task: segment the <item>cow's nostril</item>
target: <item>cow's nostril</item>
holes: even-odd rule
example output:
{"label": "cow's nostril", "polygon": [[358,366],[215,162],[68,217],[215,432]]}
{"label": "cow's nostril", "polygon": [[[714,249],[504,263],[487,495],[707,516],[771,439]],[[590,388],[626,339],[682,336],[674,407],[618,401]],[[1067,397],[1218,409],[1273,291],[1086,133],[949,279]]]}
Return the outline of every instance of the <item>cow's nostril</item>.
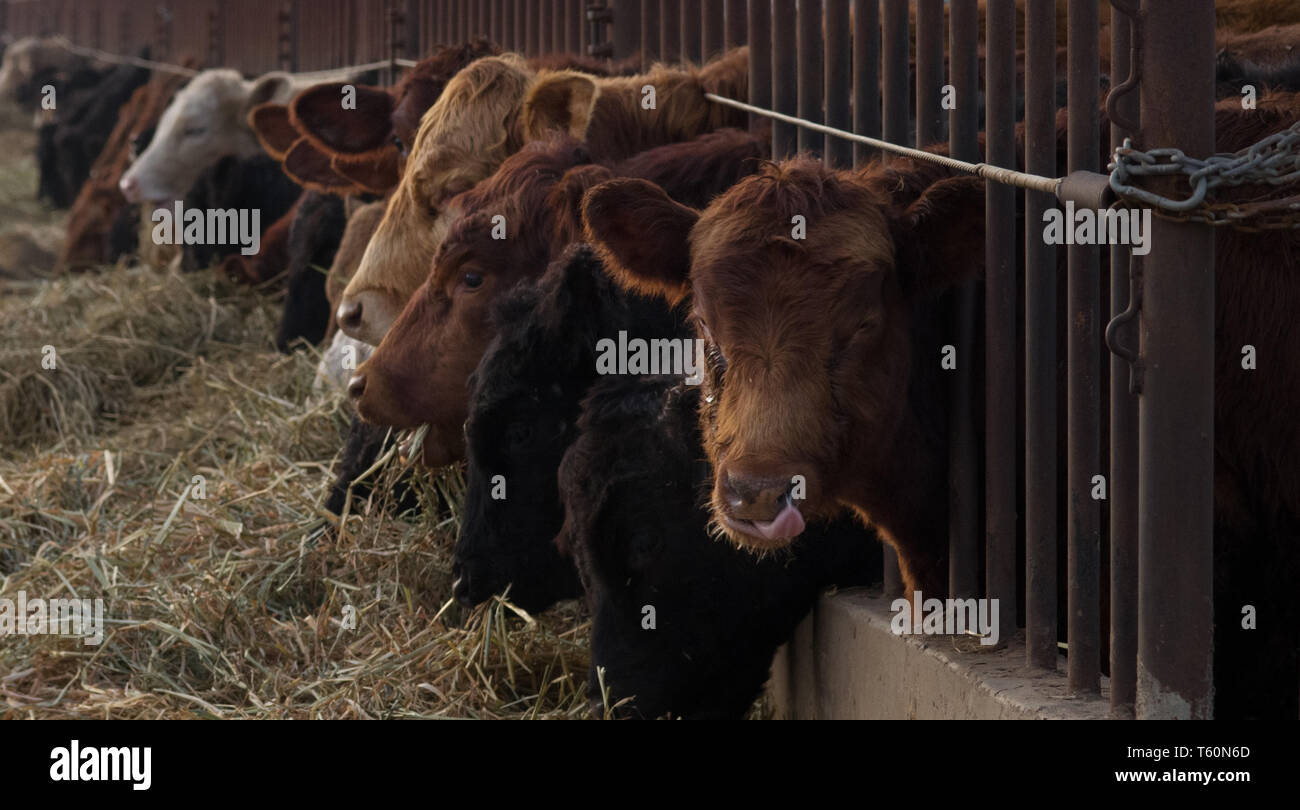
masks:
{"label": "cow's nostril", "polygon": [[347,388],[350,398],[355,401],[360,399],[364,395],[366,387],[366,380],[364,374],[358,373],[353,375],[349,381]]}
{"label": "cow's nostril", "polygon": [[723,480],[722,496],[733,517],[744,520],[768,521],[772,519],[791,503],[791,482],[785,478],[753,477],[728,473]]}
{"label": "cow's nostril", "polygon": [[349,300],[340,304],[336,316],[341,327],[353,330],[360,328],[362,324],[362,306],[360,301],[354,300]]}

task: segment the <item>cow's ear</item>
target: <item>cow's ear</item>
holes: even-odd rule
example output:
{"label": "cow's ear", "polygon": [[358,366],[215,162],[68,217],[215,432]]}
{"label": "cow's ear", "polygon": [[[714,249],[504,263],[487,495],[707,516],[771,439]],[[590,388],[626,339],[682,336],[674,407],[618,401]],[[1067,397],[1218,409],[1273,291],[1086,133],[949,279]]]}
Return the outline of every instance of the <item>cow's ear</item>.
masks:
{"label": "cow's ear", "polygon": [[266,103],[254,107],[248,117],[248,122],[265,152],[275,160],[282,161],[285,155],[301,135],[290,123],[286,104]]}
{"label": "cow's ear", "polygon": [[299,139],[284,157],[282,168],[286,175],[305,188],[325,193],[343,194],[355,191],[354,185],[346,178],[335,172],[331,166],[330,155],[317,149],[305,137]]}
{"label": "cow's ear", "polygon": [[292,122],[318,149],[340,153],[357,154],[390,145],[392,136],[391,116],[393,109],[393,97],[384,89],[344,83],[328,83],[314,86],[297,94],[290,103],[289,111]]}
{"label": "cow's ear", "polygon": [[526,141],[540,140],[555,132],[563,132],[581,140],[585,138],[599,92],[599,87],[592,77],[569,71],[561,71],[542,76],[533,87],[524,102],[523,115],[523,133]]}
{"label": "cow's ear", "polygon": [[571,242],[583,240],[583,203],[587,190],[615,177],[611,170],[602,166],[587,164],[569,169],[547,195],[547,209],[555,215],[553,238],[554,252],[559,253]]}
{"label": "cow's ear", "polygon": [[583,202],[583,217],[587,238],[598,250],[613,278],[625,288],[666,298],[671,304],[676,304],[688,293],[690,286],[689,234],[699,216],[698,212],[674,201],[658,186],[639,179],[617,179],[597,185],[588,192]]}
{"label": "cow's ear", "polygon": [[336,154],[331,157],[330,163],[333,171],[367,192],[375,194],[383,194],[397,186],[400,180],[399,163],[399,155],[394,147],[389,146],[359,155]]}
{"label": "cow's ear", "polygon": [[270,102],[285,101],[293,89],[292,79],[289,74],[277,71],[265,74],[251,82],[247,99],[245,103],[245,109],[250,111],[256,106]]}
{"label": "cow's ear", "polygon": [[919,291],[936,291],[966,280],[982,277],[985,266],[984,238],[985,186],[983,179],[972,177],[953,177],[937,181],[925,188],[919,197],[906,206],[892,224],[897,248],[896,262],[906,284]]}

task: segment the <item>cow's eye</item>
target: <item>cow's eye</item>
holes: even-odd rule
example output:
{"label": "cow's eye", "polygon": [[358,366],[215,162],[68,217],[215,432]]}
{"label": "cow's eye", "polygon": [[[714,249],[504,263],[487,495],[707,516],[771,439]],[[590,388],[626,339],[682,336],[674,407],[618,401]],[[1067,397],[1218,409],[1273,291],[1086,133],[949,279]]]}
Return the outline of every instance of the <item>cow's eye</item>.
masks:
{"label": "cow's eye", "polygon": [[483,278],[481,274],[473,272],[466,272],[463,277],[463,283],[467,289],[476,289],[481,286],[483,282]]}
{"label": "cow's eye", "polygon": [[392,138],[392,142],[399,152],[400,155],[404,157],[407,156],[407,150],[405,145],[401,138],[395,135]]}
{"label": "cow's eye", "polygon": [[186,137],[197,137],[206,133],[206,129],[202,127],[188,127],[184,129],[183,134]]}

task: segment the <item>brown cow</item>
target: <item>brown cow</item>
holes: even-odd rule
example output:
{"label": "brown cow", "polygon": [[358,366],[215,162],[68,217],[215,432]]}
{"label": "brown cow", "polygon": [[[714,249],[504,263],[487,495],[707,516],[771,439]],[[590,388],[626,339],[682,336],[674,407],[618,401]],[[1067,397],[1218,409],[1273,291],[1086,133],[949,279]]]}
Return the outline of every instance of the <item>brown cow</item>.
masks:
{"label": "brown cow", "polygon": [[[646,182],[618,179],[592,189],[583,205],[587,231],[623,284],[678,300],[689,296],[709,360],[700,422],[714,471],[711,504],[717,531],[739,545],[761,550],[789,545],[810,519],[830,517],[847,506],[875,525],[899,553],[906,585],[933,595],[946,592],[947,421],[934,293],[955,281],[980,275],[983,256],[981,183],[897,157],[859,172],[833,172],[808,159],[788,160],[742,182],[702,212],[681,206]],[[1300,234],[1288,230],[1259,235],[1226,228],[1216,234],[1215,523],[1216,682],[1248,685],[1221,689],[1215,712],[1252,714],[1263,704],[1295,712],[1297,602],[1291,588],[1300,571],[1300,429],[1300,331],[1288,327],[1300,305]],[[1236,151],[1289,126],[1300,116],[1300,93],[1265,96],[1254,111],[1229,98],[1216,107],[1217,150]],[[1268,631],[1240,633],[1240,607],[1246,603],[1275,618]],[[1228,201],[1294,194],[1291,189],[1238,188],[1222,194]],[[1270,359],[1267,372],[1242,369],[1243,345]],[[806,239],[791,238],[791,219],[806,217]]]}
{"label": "brown cow", "polygon": [[[857,172],[832,172],[809,160],[796,158],[743,181],[702,213],[674,203],[660,190],[642,181],[616,180],[593,189],[583,207],[590,236],[603,248],[608,265],[626,285],[677,300],[691,294],[701,335],[709,344],[711,399],[702,416],[715,473],[713,507],[719,530],[738,543],[758,548],[782,547],[799,534],[806,518],[826,516],[849,504],[898,546],[908,584],[935,593],[945,590],[946,448],[929,394],[937,390],[938,347],[920,348],[933,293],[955,279],[979,275],[982,261],[982,183],[905,159]],[[1248,378],[1219,392],[1220,438],[1234,437],[1220,452],[1222,463],[1242,469],[1243,488],[1300,516],[1300,466],[1278,457],[1277,447],[1300,447],[1300,427],[1283,415],[1300,408],[1300,388],[1278,388],[1278,380],[1300,380],[1300,334],[1270,325],[1281,313],[1300,310],[1300,285],[1281,268],[1295,263],[1300,240],[1290,233],[1263,240],[1225,229],[1218,250],[1221,364],[1223,373],[1239,364],[1240,346],[1250,344],[1289,367],[1277,375],[1231,375]],[[1219,150],[1240,148],[1293,121],[1300,106],[1288,93],[1245,112],[1231,99],[1218,107]],[[806,218],[807,239],[791,239],[792,217]],[[795,476],[803,476],[804,501],[791,499]]]}
{"label": "brown cow", "polygon": [[[110,244],[110,233],[114,222],[128,205],[117,185],[132,159],[133,141],[153,129],[178,89],[184,84],[186,78],[169,73],[157,73],[148,83],[137,89],[119,112],[117,121],[102,151],[92,166],[88,180],[82,187],[68,216],[67,237],[59,262],[60,268],[74,270],[110,262],[116,259]],[[189,59],[186,65],[193,66],[195,60]]]}
{"label": "brown cow", "polygon": [[[742,47],[699,69],[675,69],[659,66],[645,75],[602,79],[573,71],[535,73],[520,57],[510,54],[480,59],[455,76],[421,123],[407,170],[336,314],[341,329],[356,338],[376,345],[416,288],[427,278],[430,259],[451,223],[444,202],[490,176],[520,145],[561,131],[588,142],[594,160],[616,160],[654,146],[685,140],[724,126],[745,126],[746,116],[707,101],[702,95],[709,91],[741,99],[747,98],[748,52]],[[647,88],[654,88],[652,106]]]}
{"label": "brown cow", "polygon": [[464,212],[452,225],[435,258],[432,271],[374,353],[348,385],[364,420],[403,428],[429,423],[423,449],[423,460],[432,467],[460,459],[464,453],[463,425],[468,409],[467,380],[496,331],[487,317],[491,302],[525,278],[540,276],[554,256],[581,234],[580,204],[587,188],[632,170],[661,182],[681,198],[701,205],[753,169],[763,153],[757,137],[728,128],[685,143],[665,145],[610,168],[589,164],[590,154],[569,136],[531,144],[509,159],[493,177],[450,202],[448,209]]}

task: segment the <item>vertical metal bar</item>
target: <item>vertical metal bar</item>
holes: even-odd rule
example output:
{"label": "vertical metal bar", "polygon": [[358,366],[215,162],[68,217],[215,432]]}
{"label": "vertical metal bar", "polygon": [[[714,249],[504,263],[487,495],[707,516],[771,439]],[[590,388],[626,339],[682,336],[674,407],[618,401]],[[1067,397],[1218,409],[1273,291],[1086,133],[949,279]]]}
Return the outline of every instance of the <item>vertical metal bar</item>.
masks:
{"label": "vertical metal bar", "polygon": [[660,19],[660,3],[656,0],[644,0],[641,4],[641,65],[643,71],[648,70],[652,64],[659,59]]}
{"label": "vertical metal bar", "polygon": [[581,31],[584,13],[584,0],[566,0],[565,43],[564,47],[566,52],[572,54],[580,52],[581,44]]}
{"label": "vertical metal bar", "polygon": [[[797,30],[798,116],[806,120],[824,123],[823,99],[824,85],[823,66],[824,62],[822,36],[822,0],[800,0],[798,8]],[[797,138],[799,152],[820,151],[824,136],[800,126]]]}
{"label": "vertical metal bar", "polygon": [[[1054,670],[1057,664],[1057,316],[1056,308],[1057,278],[1055,246],[1044,242],[1041,226],[1044,211],[1056,204],[1050,193],[1025,191],[1026,306],[1025,347],[1026,384],[1026,661],[1029,666]],[[1026,134],[1026,172],[1045,176],[1057,176],[1057,141],[1055,124],[1056,0],[1028,0],[1026,6],[1025,130]]]}
{"label": "vertical metal bar", "polygon": [[685,61],[697,64],[701,62],[702,43],[698,0],[683,0],[680,4],[680,16],[679,33],[681,40],[680,48],[681,58]]}
{"label": "vertical metal bar", "polygon": [[526,4],[525,51],[529,56],[538,56],[542,54],[541,45],[540,0],[528,0]]}
{"label": "vertical metal bar", "polygon": [[[1100,502],[1092,498],[1092,477],[1100,473],[1099,403],[1100,397],[1100,278],[1099,249],[1094,245],[1071,245],[1068,249],[1068,482],[1067,486],[1068,542],[1068,645],[1068,683],[1071,693],[1098,693],[1100,689],[1100,607],[1099,602]],[[1068,102],[1070,113],[1068,128],[1068,169],[1097,171],[1099,149],[1098,79],[1099,75],[1099,17],[1097,0],[1068,0]]]}
{"label": "vertical metal bar", "polygon": [[641,5],[652,4],[657,0],[619,0],[614,8],[612,31],[613,57],[618,60],[632,57],[637,53],[641,37],[640,27],[641,23]]}
{"label": "vertical metal bar", "polygon": [[[907,0],[882,0],[882,24],[881,31],[883,104],[884,118],[884,140],[900,144],[908,144],[908,98],[910,85],[909,70],[909,25]],[[884,160],[889,159],[886,153]]]}
{"label": "vertical metal bar", "polygon": [[[1138,719],[1212,717],[1213,559],[1213,414],[1215,302],[1214,235],[1210,226],[1152,218],[1150,232],[1151,253],[1144,257],[1140,355],[1144,372],[1139,408],[1139,627],[1136,712]],[[1211,0],[1189,0],[1176,4],[1144,0],[1141,112],[1142,146],[1173,147],[1192,155],[1209,155],[1215,148],[1213,98],[1215,10]],[[1178,181],[1173,177],[1152,184],[1153,190],[1175,195]]]}
{"label": "vertical metal bar", "polygon": [[512,50],[522,54],[526,53],[527,47],[526,25],[528,0],[514,0],[514,30]]}
{"label": "vertical metal bar", "polygon": [[[958,347],[958,362],[951,390],[949,532],[950,557],[949,586],[954,596],[975,596],[977,591],[977,531],[978,511],[973,412],[976,334],[979,293],[974,282],[966,282],[953,292],[956,309],[955,340]],[[978,144],[978,11],[973,0],[954,0],[951,10],[950,82],[955,92],[954,105],[950,111],[949,149],[952,155],[964,160],[977,161],[983,159]],[[917,117],[918,142],[925,142],[938,135],[934,124]],[[920,74],[933,69],[918,62],[918,99],[925,83]],[[942,110],[937,92],[935,97],[919,104],[921,109],[929,103]],[[923,24],[918,17],[918,37],[931,23],[929,19]],[[930,31],[926,36],[942,36],[942,32]],[[935,13],[933,9],[926,9],[927,16]],[[918,45],[918,54],[926,52]]]}
{"label": "vertical metal bar", "polygon": [[723,49],[725,40],[724,19],[722,0],[701,0],[702,60],[706,61],[720,53]]}
{"label": "vertical metal bar", "polygon": [[748,13],[746,0],[724,0],[725,35],[724,44],[724,49],[729,50],[746,44],[748,40],[746,27]]}
{"label": "vertical metal bar", "polygon": [[661,59],[665,62],[677,62],[680,58],[680,0],[660,0],[660,38],[659,51]]}
{"label": "vertical metal bar", "polygon": [[[1110,355],[1110,474],[1108,483],[1110,539],[1110,695],[1112,717],[1129,720],[1134,716],[1136,696],[1137,614],[1137,552],[1138,516],[1137,397],[1129,391],[1129,364],[1118,355]],[[1111,13],[1111,71],[1113,87],[1131,72],[1131,26],[1128,17]],[[1129,307],[1130,254],[1126,246],[1116,245],[1111,247],[1111,316],[1115,317]],[[1131,120],[1137,117],[1137,97],[1130,93],[1116,99],[1119,109]],[[1109,138],[1112,150],[1120,146],[1127,133],[1112,121]]]}
{"label": "vertical metal bar", "polygon": [[[761,108],[770,109],[772,104],[772,52],[771,29],[771,0],[750,0],[747,9],[747,21],[750,65],[749,82],[750,103]],[[767,120],[751,114],[749,118],[750,131],[758,131],[767,124]],[[772,155],[778,157],[774,147]]]}
{"label": "vertical metal bar", "polygon": [[539,8],[538,13],[538,33],[539,53],[549,54],[554,51],[551,34],[552,26],[551,16],[553,11],[554,0],[536,0]]}
{"label": "vertical metal bar", "polygon": [[[1017,515],[1016,510],[1017,459],[1016,378],[1017,361],[1016,350],[1018,289],[1015,254],[1015,189],[1003,183],[986,183],[985,383],[985,477],[986,597],[999,600],[999,622],[1009,631],[1017,626],[1016,572]],[[986,162],[1002,167],[1017,169],[1015,140],[1016,17],[1014,0],[987,0],[986,84]],[[954,5],[954,29],[958,24]]]}
{"label": "vertical metal bar", "polygon": [[[825,121],[827,125],[844,130],[851,130],[851,83],[850,0],[825,0],[824,16],[825,44],[824,77]],[[826,134],[824,138],[824,158],[828,166],[847,168],[852,164],[853,154],[852,142]]]}
{"label": "vertical metal bar", "polygon": [[551,8],[552,18],[552,30],[551,51],[559,53],[566,51],[566,7],[570,4],[565,0],[553,0]]}
{"label": "vertical metal bar", "polygon": [[916,23],[916,116],[917,147],[924,146],[942,141],[944,137],[944,117],[940,102],[940,95],[943,82],[943,0],[917,0]]}
{"label": "vertical metal bar", "polygon": [[[880,57],[879,6],[878,0],[855,0],[853,7],[853,104],[854,132],[870,137],[879,137],[881,129],[880,88]],[[862,167],[877,151],[863,144],[854,143],[854,167]],[[885,546],[886,558],[892,554],[892,547]],[[897,574],[897,559],[892,562]]]}
{"label": "vertical metal bar", "polygon": [[[796,115],[798,111],[798,94],[795,33],[796,11],[796,0],[773,0],[770,25],[772,45],[772,110],[788,115]],[[772,126],[773,138],[773,159],[783,159],[793,154],[797,148],[797,134],[794,125],[774,121]]]}

